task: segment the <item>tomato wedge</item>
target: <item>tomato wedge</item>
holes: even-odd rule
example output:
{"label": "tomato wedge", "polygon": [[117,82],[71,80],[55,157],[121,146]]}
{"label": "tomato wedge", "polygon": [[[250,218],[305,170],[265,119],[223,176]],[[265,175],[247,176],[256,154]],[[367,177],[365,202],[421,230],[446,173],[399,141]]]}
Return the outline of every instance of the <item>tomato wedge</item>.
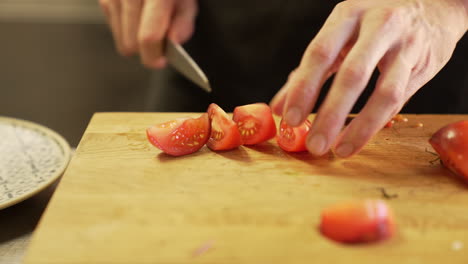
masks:
{"label": "tomato wedge", "polygon": [[206,112],[198,118],[181,118],[173,120],[160,124],[154,125],[146,130],[149,142],[166,153],[173,156],[178,156],[190,154],[196,152],[205,145],[210,134],[210,124],[208,114]]}
{"label": "tomato wedge", "polygon": [[298,127],[292,127],[286,124],[282,119],[280,123],[279,132],[276,138],[279,146],[282,149],[289,152],[297,152],[306,151],[306,138],[309,131],[311,127],[311,123],[307,120]]}
{"label": "tomato wedge", "polygon": [[239,106],[234,109],[233,116],[233,120],[236,122],[243,141],[244,145],[252,145],[256,144],[261,143],[275,137],[276,133],[276,126],[272,114],[270,107],[264,103],[256,103],[247,105]]}
{"label": "tomato wedge", "polygon": [[229,117],[223,109],[213,102],[209,107],[207,112],[211,121],[211,134],[207,143],[207,146],[212,150],[230,150],[242,145],[242,141],[241,136],[236,123]]}
{"label": "tomato wedge", "polygon": [[468,183],[468,120],[465,120],[450,124],[443,127],[433,134],[429,141],[432,146],[439,155],[444,165],[457,175],[463,177]]}
{"label": "tomato wedge", "polygon": [[337,204],[323,210],[321,216],[321,220],[320,229],[323,235],[337,242],[350,243],[359,243],[372,242],[385,239],[391,237],[395,231],[395,227],[393,215],[389,208],[384,201],[378,200],[361,200],[342,203]]}

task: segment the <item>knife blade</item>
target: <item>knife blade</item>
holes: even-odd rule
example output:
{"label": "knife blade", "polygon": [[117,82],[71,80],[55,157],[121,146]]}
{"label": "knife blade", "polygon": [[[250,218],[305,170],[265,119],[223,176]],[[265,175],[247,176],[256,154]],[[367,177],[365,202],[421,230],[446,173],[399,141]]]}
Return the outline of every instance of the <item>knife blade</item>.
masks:
{"label": "knife blade", "polygon": [[205,74],[181,45],[175,43],[170,40],[166,40],[166,55],[168,59],[169,64],[185,77],[190,80],[208,93],[212,91],[209,81]]}

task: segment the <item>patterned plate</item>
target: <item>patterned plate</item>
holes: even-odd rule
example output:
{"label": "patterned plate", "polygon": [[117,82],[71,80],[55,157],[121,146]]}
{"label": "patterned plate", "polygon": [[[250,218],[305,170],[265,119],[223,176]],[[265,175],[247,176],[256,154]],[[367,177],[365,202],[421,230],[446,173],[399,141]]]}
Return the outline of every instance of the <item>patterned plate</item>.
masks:
{"label": "patterned plate", "polygon": [[0,209],[13,205],[30,197],[44,189],[50,185],[62,175],[70,159],[70,146],[62,137],[55,132],[43,126],[27,121],[0,116]]}

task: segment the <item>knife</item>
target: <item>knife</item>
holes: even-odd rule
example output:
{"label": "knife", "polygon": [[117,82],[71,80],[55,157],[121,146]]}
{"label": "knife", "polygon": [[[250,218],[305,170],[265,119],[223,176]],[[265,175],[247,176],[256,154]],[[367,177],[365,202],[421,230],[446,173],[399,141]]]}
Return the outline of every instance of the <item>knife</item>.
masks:
{"label": "knife", "polygon": [[185,77],[193,82],[208,93],[212,91],[212,89],[208,80],[208,79],[204,73],[182,46],[171,41],[172,40],[166,40],[166,55],[168,59],[169,64]]}

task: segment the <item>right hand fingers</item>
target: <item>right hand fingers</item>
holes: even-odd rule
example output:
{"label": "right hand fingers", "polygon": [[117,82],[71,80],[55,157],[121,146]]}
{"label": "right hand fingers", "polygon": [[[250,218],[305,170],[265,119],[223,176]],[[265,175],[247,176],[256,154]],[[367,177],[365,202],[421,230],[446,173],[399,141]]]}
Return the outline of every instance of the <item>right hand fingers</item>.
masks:
{"label": "right hand fingers", "polygon": [[165,66],[166,62],[163,52],[164,40],[170,24],[173,12],[175,7],[174,4],[176,0],[146,0],[142,11],[141,22],[138,33],[139,50],[142,63],[146,66],[152,68],[161,68]]}
{"label": "right hand fingers", "polygon": [[117,49],[121,55],[127,56],[138,52],[144,65],[151,68],[161,68],[165,66],[166,60],[163,53],[164,41],[167,37],[171,38],[174,42],[181,43],[189,39],[193,33],[195,19],[197,11],[197,7],[196,0],[100,0],[100,4],[106,15],[112,32]]}
{"label": "right hand fingers", "polygon": [[105,14],[113,36],[116,47],[118,52],[123,55],[124,53],[122,37],[121,16],[121,4],[120,0],[99,0],[100,5],[103,10]]}
{"label": "right hand fingers", "polygon": [[164,40],[168,37],[173,41],[177,43],[182,43],[189,39],[193,33],[194,27],[194,23],[197,12],[197,7],[196,0],[147,0],[144,6],[138,35],[139,43],[139,50],[142,62],[145,65],[152,68],[161,68],[165,66],[166,62],[163,52],[164,44]]}
{"label": "right hand fingers", "polygon": [[196,0],[179,0],[176,6],[176,8],[171,24],[171,26],[168,33],[168,37],[173,41],[177,43],[182,43],[188,40],[192,35],[194,31],[194,27],[196,15],[198,10]]}
{"label": "right hand fingers", "polygon": [[140,20],[143,2],[143,0],[122,0],[122,12],[121,17],[122,33],[122,43],[124,54],[122,54],[127,56],[135,54],[138,50],[138,40],[137,42],[138,29],[140,24]]}
{"label": "right hand fingers", "polygon": [[340,53],[355,36],[356,32],[356,28],[359,22],[358,18],[353,12],[346,10],[339,4],[333,11],[317,35],[308,46],[305,52],[300,64],[293,77],[285,86],[289,86],[285,104],[283,108],[283,116],[287,124],[291,126],[297,126],[304,121],[314,106],[319,94],[321,87],[326,80],[325,76],[332,71]]}
{"label": "right hand fingers", "polygon": [[121,55],[126,56],[132,55],[138,51],[137,34],[140,21],[141,9],[143,0],[99,0],[100,4],[105,14],[112,33],[117,50]]}

